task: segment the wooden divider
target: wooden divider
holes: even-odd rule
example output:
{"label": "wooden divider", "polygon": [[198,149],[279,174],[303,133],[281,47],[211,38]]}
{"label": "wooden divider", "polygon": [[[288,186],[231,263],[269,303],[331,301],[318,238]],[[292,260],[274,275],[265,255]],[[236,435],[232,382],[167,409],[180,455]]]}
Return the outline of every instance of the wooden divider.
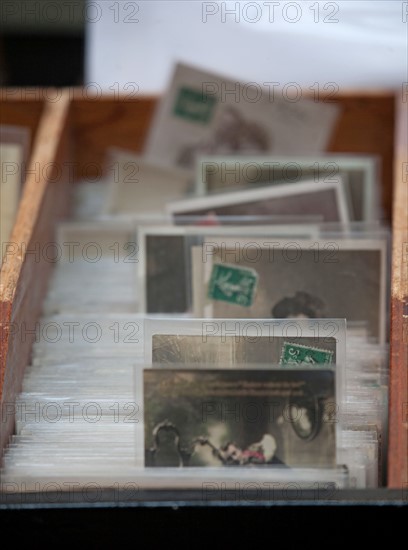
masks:
{"label": "wooden divider", "polygon": [[53,241],[56,222],[67,210],[69,194],[65,159],[69,157],[68,114],[70,105],[67,95],[63,94],[58,102],[46,102],[36,134],[17,216],[0,273],[0,376],[1,418],[0,449],[6,444],[14,426],[13,408],[16,396],[20,390],[24,370],[29,361],[32,346],[35,336],[33,332],[40,312],[52,263],[44,261],[43,252],[45,244]]}
{"label": "wooden divider", "polygon": [[397,125],[395,155],[395,171],[393,210],[393,239],[392,262],[391,301],[391,335],[389,429],[388,465],[388,487],[403,487],[408,491],[408,103],[397,99]]}

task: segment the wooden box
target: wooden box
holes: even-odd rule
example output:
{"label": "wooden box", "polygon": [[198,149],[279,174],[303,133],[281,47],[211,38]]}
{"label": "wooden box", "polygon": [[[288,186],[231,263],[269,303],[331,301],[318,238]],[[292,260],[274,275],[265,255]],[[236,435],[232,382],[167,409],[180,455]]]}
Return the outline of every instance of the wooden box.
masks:
{"label": "wooden box", "polygon": [[[19,392],[25,367],[29,362],[33,336],[22,341],[18,334],[18,327],[24,322],[28,328],[34,325],[39,316],[52,264],[43,261],[38,251],[42,244],[53,241],[58,220],[67,216],[71,186],[84,176],[97,178],[101,173],[107,147],[115,146],[138,152],[142,149],[156,103],[156,98],[143,97],[132,99],[110,96],[87,98],[81,90],[37,90],[37,97],[33,99],[23,91],[3,89],[1,93],[1,123],[22,123],[35,130],[30,164],[11,241],[15,244],[15,251],[8,255],[1,271],[0,300],[1,321],[0,330],[1,353],[0,360],[0,381],[2,413],[0,449],[6,445],[14,427],[12,416],[4,414]],[[380,155],[382,162],[382,204],[386,219],[392,222],[393,244],[392,248],[391,315],[391,366],[388,471],[388,487],[402,489],[408,487],[408,380],[407,376],[408,312],[407,296],[408,226],[408,162],[407,155],[408,133],[408,110],[406,100],[397,92],[353,91],[340,94],[336,99],[342,107],[341,117],[329,149],[333,152],[354,152]]]}

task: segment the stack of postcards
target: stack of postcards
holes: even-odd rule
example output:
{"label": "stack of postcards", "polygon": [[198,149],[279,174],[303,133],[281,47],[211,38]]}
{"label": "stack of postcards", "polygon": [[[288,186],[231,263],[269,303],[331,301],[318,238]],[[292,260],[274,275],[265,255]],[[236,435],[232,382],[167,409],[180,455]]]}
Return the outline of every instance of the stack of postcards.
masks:
{"label": "stack of postcards", "polygon": [[288,100],[253,83],[245,85],[178,64],[168,90],[158,105],[143,156],[113,147],[107,150],[104,182],[77,184],[74,220],[59,225],[56,266],[36,331],[31,361],[15,409],[17,430],[5,454],[3,481],[31,491],[52,482],[62,489],[94,483],[101,487],[154,488],[199,488],[209,493],[222,487],[309,488],[379,487],[384,483],[387,442],[389,307],[386,290],[389,277],[390,233],[381,221],[379,160],[373,156],[327,152],[338,118],[339,104],[308,99]]}

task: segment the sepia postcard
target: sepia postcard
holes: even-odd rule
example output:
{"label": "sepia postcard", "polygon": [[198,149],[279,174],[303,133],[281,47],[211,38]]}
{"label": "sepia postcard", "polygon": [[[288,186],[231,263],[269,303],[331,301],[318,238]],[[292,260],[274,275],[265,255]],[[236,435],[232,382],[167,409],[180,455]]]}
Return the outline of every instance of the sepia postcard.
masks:
{"label": "sepia postcard", "polygon": [[253,156],[245,155],[238,158],[233,156],[212,156],[200,157],[197,163],[196,176],[196,192],[200,195],[216,191],[226,191],[238,187],[243,188],[275,184],[277,185],[292,184],[307,180],[333,182],[342,179],[350,209],[350,219],[357,221],[373,221],[381,218],[379,198],[380,180],[380,161],[376,156],[336,154],[328,153],[324,155],[302,156],[281,156],[269,155]]}
{"label": "sepia postcard", "polygon": [[[345,351],[346,323],[344,319],[310,319],[301,317],[286,319],[214,319],[146,318],[144,325],[145,363],[155,365],[182,364],[230,366],[258,364],[277,365],[289,365],[295,362],[302,365],[325,364],[339,365],[345,368]],[[306,353],[299,348],[294,349],[286,347],[295,345],[307,347],[310,353]]]}
{"label": "sepia postcard", "polygon": [[334,467],[336,463],[336,423],[331,416],[335,400],[335,373],[327,368],[317,369],[192,369],[170,368],[144,369],[144,383],[145,467],[232,467],[253,468]]}
{"label": "sepia postcard", "polygon": [[252,236],[269,238],[271,235],[290,238],[304,238],[306,234],[310,239],[318,235],[319,228],[311,224],[298,225],[251,225],[257,219],[251,219],[249,226],[245,225],[247,220],[241,221],[241,226],[230,225],[222,226],[215,225],[177,226],[139,226],[137,231],[138,247],[138,285],[141,311],[147,313],[183,313],[192,311],[192,288],[193,278],[191,273],[192,265],[191,255],[193,246],[201,246],[206,238],[216,238],[236,236],[247,237]]}
{"label": "sepia postcard", "polygon": [[[194,312],[196,317],[217,318],[279,318],[300,317],[311,318],[344,317],[351,325],[365,323],[369,336],[384,344],[386,337],[386,321],[387,241],[382,239],[334,238],[329,240],[319,239],[264,240],[235,238],[237,239],[207,239],[202,257],[195,253],[194,258],[195,264],[201,264],[202,275],[198,275],[201,265],[195,265],[193,271],[197,281],[193,282]],[[245,270],[249,270],[256,275],[256,283],[252,284],[237,275]]]}
{"label": "sepia postcard", "polygon": [[337,359],[336,350],[336,341],[335,337],[293,336],[282,336],[282,335],[251,337],[245,335],[214,335],[206,334],[152,334],[152,361],[154,365],[166,365],[175,363],[192,364],[236,366],[242,365],[263,364],[289,366],[311,366],[336,364]]}
{"label": "sepia postcard", "polygon": [[339,115],[339,107],[334,104],[321,103],[306,99],[291,101],[274,92],[267,84],[237,82],[179,63],[176,67],[170,84],[157,109],[145,149],[146,158],[153,161],[158,160],[171,167],[184,168],[194,173],[196,158],[201,155],[222,154],[311,154],[324,151],[327,147]]}
{"label": "sepia postcard", "polygon": [[169,203],[166,209],[177,222],[177,216],[223,216],[254,215],[303,216],[308,217],[319,216],[322,222],[337,222],[345,224],[349,223],[350,218],[346,195],[341,178],[335,182],[327,182],[310,180],[288,185],[271,185],[258,188],[254,188],[187,198]]}

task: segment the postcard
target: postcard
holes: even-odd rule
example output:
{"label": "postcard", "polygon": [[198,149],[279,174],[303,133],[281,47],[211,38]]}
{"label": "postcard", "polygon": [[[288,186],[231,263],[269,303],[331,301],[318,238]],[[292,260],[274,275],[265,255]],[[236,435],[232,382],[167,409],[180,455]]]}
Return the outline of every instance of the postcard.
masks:
{"label": "postcard", "polygon": [[346,224],[350,221],[346,195],[341,178],[336,181],[328,182],[310,180],[288,185],[273,185],[250,189],[238,190],[230,192],[217,193],[174,201],[167,205],[167,212],[173,215],[177,222],[177,216],[221,216],[254,215],[303,216],[307,217],[319,216],[323,222],[340,222]]}
{"label": "postcard", "polygon": [[203,333],[205,334],[152,334],[152,360],[154,365],[166,365],[174,363],[235,366],[240,365],[262,364],[290,366],[312,366],[336,364],[337,359],[336,350],[337,343],[335,337],[291,336],[267,336],[251,337],[244,335],[217,335]]}
{"label": "postcard", "polygon": [[335,373],[328,369],[193,369],[144,369],[145,467],[232,467],[253,468],[334,467],[336,463],[336,424],[330,415],[335,399]]}
{"label": "postcard", "polygon": [[201,291],[196,287],[201,285],[202,298],[193,306],[196,317],[221,318],[281,318],[300,317],[311,318],[344,317],[352,325],[364,324],[370,337],[384,344],[386,337],[386,319],[387,241],[380,238],[333,238],[329,239],[278,239],[269,241],[257,239],[206,239],[201,259],[195,254],[195,263],[201,264],[202,276],[196,277],[201,267],[195,264],[193,271],[197,280],[193,284],[193,296],[197,297]]}
{"label": "postcard", "polygon": [[290,238],[304,238],[306,234],[311,238],[318,235],[318,228],[312,224],[296,225],[252,225],[257,219],[252,218],[249,226],[245,225],[246,220],[241,221],[241,226],[220,226],[216,225],[182,226],[138,226],[138,283],[141,311],[147,313],[184,313],[192,310],[192,283],[194,279],[191,273],[192,266],[191,253],[191,247],[201,245],[207,237],[222,237],[241,236],[268,237],[272,235]]}
{"label": "postcard", "polygon": [[315,102],[309,99],[287,100],[277,93],[266,83],[241,83],[182,64],[178,64],[168,89],[157,109],[145,149],[148,160],[158,160],[168,166],[183,168],[194,172],[196,158],[205,154],[291,154],[311,154],[324,151],[327,147],[337,120],[339,111],[339,105]]}
{"label": "postcard", "polygon": [[356,221],[373,221],[381,218],[379,193],[380,185],[380,171],[379,160],[376,156],[336,154],[328,153],[324,155],[302,156],[251,156],[245,155],[238,158],[233,156],[214,156],[200,157],[197,163],[196,178],[196,192],[200,195],[215,191],[227,191],[237,187],[244,188],[265,185],[272,185],[292,184],[311,179],[316,181],[333,182],[342,179],[350,209],[350,218]]}
{"label": "postcard", "polygon": [[[176,364],[228,365],[229,366],[258,364],[277,365],[334,365],[345,366],[345,343],[346,325],[344,319],[312,319],[302,318],[280,319],[159,319],[146,318],[144,326],[145,364],[159,365]],[[301,346],[306,346],[307,350],[302,351]]]}

